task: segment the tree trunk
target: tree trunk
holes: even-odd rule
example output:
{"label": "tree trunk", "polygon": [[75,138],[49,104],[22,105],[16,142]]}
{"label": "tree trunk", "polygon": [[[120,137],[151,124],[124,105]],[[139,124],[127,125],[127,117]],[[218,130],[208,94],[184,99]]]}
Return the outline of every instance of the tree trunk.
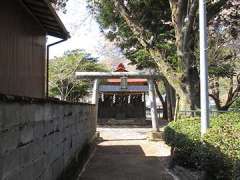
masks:
{"label": "tree trunk", "polygon": [[166,93],[165,101],[163,98],[158,88],[156,81],[154,81],[156,91],[157,95],[158,95],[163,107],[163,119],[170,121],[174,119],[174,115],[176,103],[176,92],[174,88],[170,85],[166,78],[162,77],[162,81],[164,84],[165,89]]}
{"label": "tree trunk", "polygon": [[170,120],[170,121],[174,119],[174,114],[176,106],[176,92],[174,88],[167,82],[165,82],[166,95],[166,99],[168,110],[168,120]]}
{"label": "tree trunk", "polygon": [[189,68],[185,74],[185,78],[182,81],[182,87],[184,90],[190,103],[190,109],[192,110],[196,110],[194,109],[200,108],[200,81],[198,72],[197,68]]}
{"label": "tree trunk", "polygon": [[[159,51],[157,50],[150,50],[151,55],[157,65],[159,70],[163,76],[161,77],[164,79],[173,87],[179,96],[180,98],[180,105],[179,109],[182,110],[191,109],[191,101],[190,94],[188,91],[189,88],[188,87],[186,75],[181,72],[172,71],[172,69],[165,64],[167,63],[164,62],[162,57]],[[199,95],[198,96],[199,98]]]}
{"label": "tree trunk", "polygon": [[179,100],[180,98],[177,94],[176,99],[176,105],[174,115],[174,121],[176,121],[178,117],[179,107]]}
{"label": "tree trunk", "polygon": [[154,84],[156,91],[157,94],[162,104],[163,110],[163,119],[168,120],[168,110],[167,101],[163,99],[161,92],[159,90],[157,82],[154,80]]}
{"label": "tree trunk", "polygon": [[[177,53],[182,70],[182,77],[180,78],[181,88],[183,92],[186,96],[185,98],[189,101],[190,109],[193,110],[200,107],[200,84],[199,75],[196,64],[196,59],[194,53],[195,43],[195,39],[194,35],[196,34],[196,29],[194,25],[197,12],[198,2],[197,0],[190,1],[173,0],[169,0],[170,4],[172,13],[172,21],[175,31],[175,36],[176,40],[175,42],[177,49]],[[183,9],[188,9],[188,11],[184,11]],[[182,100],[181,94],[179,94]]]}

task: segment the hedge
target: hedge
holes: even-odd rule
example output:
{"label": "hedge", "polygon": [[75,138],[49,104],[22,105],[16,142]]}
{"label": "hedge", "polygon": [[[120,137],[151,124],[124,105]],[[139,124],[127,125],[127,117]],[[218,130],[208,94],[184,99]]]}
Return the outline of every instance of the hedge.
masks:
{"label": "hedge", "polygon": [[202,143],[200,137],[200,122],[199,118],[187,118],[172,122],[171,121],[164,131],[165,136],[164,136],[166,143],[172,147],[173,151],[173,162],[185,167],[203,171],[205,171],[207,175],[208,179],[222,179],[226,180],[231,179],[240,179],[240,113],[226,113],[210,119],[210,127],[204,137]]}

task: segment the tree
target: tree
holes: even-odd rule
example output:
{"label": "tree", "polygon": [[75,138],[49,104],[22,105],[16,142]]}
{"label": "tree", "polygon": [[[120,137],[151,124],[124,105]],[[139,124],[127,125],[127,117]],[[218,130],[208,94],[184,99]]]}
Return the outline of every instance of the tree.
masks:
{"label": "tree", "polygon": [[80,50],[74,50],[70,51],[66,51],[62,57],[57,57],[50,61],[49,68],[49,92],[50,96],[60,98],[61,100],[68,101],[79,101],[79,97],[80,98],[88,93],[87,90],[88,90],[90,86],[90,82],[88,81],[81,81],[76,79],[75,76],[75,72],[78,71],[107,71],[107,68],[105,67],[101,64],[97,63],[97,60],[84,52]]}
{"label": "tree", "polygon": [[[131,61],[130,65],[131,64],[136,65],[137,69],[143,70],[144,69],[151,69],[158,73],[161,77],[160,80],[160,83],[158,83],[159,81],[155,80],[154,81],[156,92],[161,102],[163,109],[163,119],[171,121],[173,118],[175,109],[176,95],[175,89],[169,84],[167,80],[161,73],[157,67],[157,65],[153,59],[151,57],[148,51],[142,49],[132,53],[126,54],[126,55]],[[164,99],[162,95],[165,93],[166,94],[165,99]]]}
{"label": "tree", "polygon": [[208,56],[209,62],[209,95],[214,101],[218,110],[224,110],[224,111],[228,110],[231,105],[239,98],[240,92],[240,78],[239,59],[238,48],[231,46],[230,42],[234,40],[230,38],[229,42],[221,36],[223,32],[221,34],[213,37],[215,38],[210,38],[209,45],[209,52]]}
{"label": "tree", "polygon": [[53,6],[56,10],[60,10],[64,13],[66,13],[66,8],[67,2],[70,0],[48,0],[52,3]]}
{"label": "tree", "polygon": [[[90,9],[95,15],[103,30],[108,38],[118,43],[126,54],[131,54],[139,51],[146,50],[150,55],[167,81],[174,87],[181,98],[182,104],[189,108],[194,109],[200,106],[200,90],[198,64],[194,51],[197,40],[198,21],[197,14],[198,0],[164,0],[160,1],[156,0],[144,0],[140,1],[120,0],[89,0],[90,4]],[[208,18],[209,22],[218,14],[229,0],[223,0],[215,1],[209,0],[207,4],[208,10]]]}
{"label": "tree", "polygon": [[236,99],[236,101],[229,107],[232,108],[235,110],[239,110],[240,108],[240,99],[238,99],[240,98]]}

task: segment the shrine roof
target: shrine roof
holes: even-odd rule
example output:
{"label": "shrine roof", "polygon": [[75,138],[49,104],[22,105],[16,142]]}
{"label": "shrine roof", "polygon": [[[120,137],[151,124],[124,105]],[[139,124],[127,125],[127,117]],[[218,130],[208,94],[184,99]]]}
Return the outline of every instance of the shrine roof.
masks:
{"label": "shrine roof", "polygon": [[113,72],[128,72],[125,67],[121,62],[117,67],[115,71]]}
{"label": "shrine roof", "polygon": [[[130,83],[147,83],[147,79],[127,79],[127,82]],[[128,72],[125,67],[123,63],[120,63],[117,67],[115,71],[113,72]],[[120,83],[121,81],[121,79],[107,79],[107,82],[110,83]]]}

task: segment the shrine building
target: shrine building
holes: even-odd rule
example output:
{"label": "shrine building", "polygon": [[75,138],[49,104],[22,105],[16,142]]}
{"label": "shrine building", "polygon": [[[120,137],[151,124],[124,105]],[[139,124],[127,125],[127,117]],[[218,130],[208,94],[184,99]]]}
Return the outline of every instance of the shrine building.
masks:
{"label": "shrine building", "polygon": [[[98,119],[98,123],[104,123],[110,120],[117,121],[120,123],[125,121],[132,122],[137,124],[145,122],[146,116],[146,109],[145,96],[148,91],[148,83],[147,79],[133,79],[125,77],[122,77],[118,79],[107,79],[100,84],[99,89],[99,96]],[[114,72],[128,72],[122,63],[120,63]]]}

